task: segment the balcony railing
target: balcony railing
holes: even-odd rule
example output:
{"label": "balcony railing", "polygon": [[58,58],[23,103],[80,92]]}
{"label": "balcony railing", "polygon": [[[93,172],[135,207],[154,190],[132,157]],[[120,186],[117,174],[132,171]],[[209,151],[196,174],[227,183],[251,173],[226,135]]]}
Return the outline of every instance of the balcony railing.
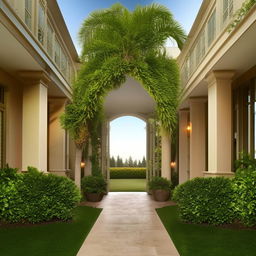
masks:
{"label": "balcony railing", "polygon": [[32,33],[37,42],[44,51],[52,61],[68,83],[71,83],[71,78],[75,75],[75,70],[73,66],[67,50],[64,50],[65,48],[64,44],[61,45],[61,38],[55,29],[52,23],[51,19],[47,14],[47,4],[46,0],[5,0],[14,13],[18,16],[23,23],[24,27],[31,33]]}
{"label": "balcony railing", "polygon": [[182,59],[180,63],[181,69],[181,76],[182,86],[185,87],[192,76],[204,58],[218,39],[219,36],[224,32],[228,33],[227,29],[230,23],[233,19],[233,16],[235,13],[241,6],[244,0],[218,0],[212,1],[213,3],[204,15],[202,19],[201,23],[198,24],[198,28],[201,28],[195,33],[197,33],[195,38],[191,38],[187,43],[187,51],[186,55]]}

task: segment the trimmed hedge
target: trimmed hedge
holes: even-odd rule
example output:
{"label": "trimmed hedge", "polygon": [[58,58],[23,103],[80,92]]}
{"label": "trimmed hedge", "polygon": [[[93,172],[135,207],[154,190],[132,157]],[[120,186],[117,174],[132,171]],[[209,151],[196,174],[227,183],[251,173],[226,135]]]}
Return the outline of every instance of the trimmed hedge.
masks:
{"label": "trimmed hedge", "polygon": [[178,203],[180,216],[183,221],[194,223],[207,223],[217,225],[227,223],[232,223],[235,217],[234,212],[232,206],[232,196],[233,192],[231,182],[233,180],[221,177],[217,177],[215,178],[195,178],[182,184],[175,188],[174,192],[173,199]]}
{"label": "trimmed hedge", "polygon": [[252,226],[256,225],[256,170],[253,170],[249,168],[250,169],[246,169],[242,170],[236,172],[235,177],[232,182],[233,194],[233,206],[236,213],[244,225],[248,226]]}
{"label": "trimmed hedge", "polygon": [[112,167],[114,168],[110,168],[110,178],[113,179],[145,179],[146,177],[146,168],[142,168],[122,167]]}
{"label": "trimmed hedge", "polygon": [[29,167],[27,173],[17,173],[16,169],[7,168],[0,170],[0,218],[1,221],[10,222],[29,222],[34,223],[48,221],[57,219],[62,220],[66,220],[72,218],[72,212],[81,198],[80,193],[74,182],[67,178],[58,176],[51,174],[45,174],[39,171],[35,168]]}

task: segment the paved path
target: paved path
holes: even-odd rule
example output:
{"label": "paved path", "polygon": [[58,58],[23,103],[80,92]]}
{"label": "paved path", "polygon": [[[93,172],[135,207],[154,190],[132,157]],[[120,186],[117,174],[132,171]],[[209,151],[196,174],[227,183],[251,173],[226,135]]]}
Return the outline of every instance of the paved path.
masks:
{"label": "paved path", "polygon": [[103,208],[103,210],[91,231],[84,242],[77,255],[80,256],[177,256],[179,255],[173,243],[154,209],[168,205],[168,203],[162,203],[153,201],[150,196],[143,192],[116,192],[107,194],[101,203],[91,205]]}

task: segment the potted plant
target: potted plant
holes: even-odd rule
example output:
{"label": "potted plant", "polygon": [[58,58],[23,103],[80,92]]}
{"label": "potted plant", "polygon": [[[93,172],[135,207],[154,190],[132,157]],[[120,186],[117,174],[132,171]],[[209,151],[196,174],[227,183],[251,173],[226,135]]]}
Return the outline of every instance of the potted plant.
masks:
{"label": "potted plant", "polygon": [[148,186],[152,193],[154,200],[163,202],[169,200],[170,196],[171,185],[171,181],[167,180],[166,178],[160,177],[153,177],[151,181],[149,181]]}
{"label": "potted plant", "polygon": [[81,188],[84,193],[86,200],[93,202],[98,202],[102,200],[103,196],[106,192],[106,186],[107,184],[102,176],[86,176],[82,178],[81,184]]}

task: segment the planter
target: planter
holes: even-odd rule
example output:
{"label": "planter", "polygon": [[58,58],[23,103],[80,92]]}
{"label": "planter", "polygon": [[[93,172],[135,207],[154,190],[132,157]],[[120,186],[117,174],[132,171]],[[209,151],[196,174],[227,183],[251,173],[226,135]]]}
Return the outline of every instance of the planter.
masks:
{"label": "planter", "polygon": [[170,191],[166,190],[158,189],[156,190],[152,190],[152,192],[154,200],[162,202],[167,201],[170,199]]}
{"label": "planter", "polygon": [[92,202],[97,202],[101,201],[104,195],[103,193],[85,193],[86,200]]}

